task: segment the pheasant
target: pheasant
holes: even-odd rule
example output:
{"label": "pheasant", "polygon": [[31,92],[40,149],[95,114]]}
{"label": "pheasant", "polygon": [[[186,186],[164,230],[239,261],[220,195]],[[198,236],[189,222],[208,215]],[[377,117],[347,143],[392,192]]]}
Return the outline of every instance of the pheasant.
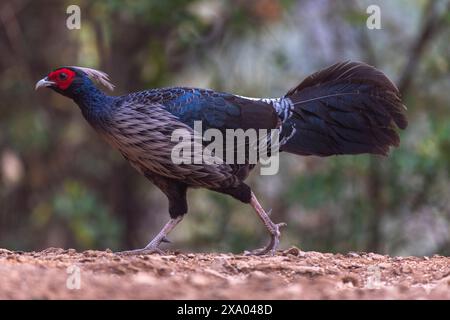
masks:
{"label": "pheasant", "polygon": [[387,155],[391,146],[399,146],[398,130],[407,128],[406,110],[396,86],[380,70],[361,62],[344,61],[333,65],[311,75],[280,98],[250,98],[207,89],[176,87],[154,89],[117,96],[109,96],[96,87],[94,83],[100,84],[113,91],[113,87],[106,73],[90,68],[70,66],[55,69],[36,84],[36,89],[47,87],[73,100],[79,107],[83,116],[99,135],[120,152],[131,165],[161,190],[168,198],[170,219],[158,234],[144,248],[123,252],[127,254],[161,253],[160,244],[167,241],[167,236],[182,219],[188,210],[186,193],[189,188],[204,188],[228,195],[252,206],[270,234],[270,241],[265,247],[245,253],[256,255],[274,255],[279,245],[281,228],[286,223],[274,223],[260,204],[252,190],[244,181],[256,165],[252,163],[188,163],[174,164],[171,153],[176,143],[170,138],[175,129],[181,129],[193,133],[194,121],[201,121],[204,129],[216,129],[224,133],[228,129],[266,129],[275,130],[280,134],[279,151],[305,156],[312,155],[324,157],[334,155],[367,153],[372,154]]}

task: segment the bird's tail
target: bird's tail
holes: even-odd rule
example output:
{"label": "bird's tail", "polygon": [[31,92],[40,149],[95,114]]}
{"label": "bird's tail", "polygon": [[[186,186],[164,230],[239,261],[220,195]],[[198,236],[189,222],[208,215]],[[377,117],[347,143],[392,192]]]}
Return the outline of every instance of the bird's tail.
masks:
{"label": "bird's tail", "polygon": [[309,155],[326,156],[340,154],[353,154],[368,153],[386,155],[390,147],[399,145],[399,138],[396,127],[403,129],[407,127],[407,120],[405,114],[406,107],[402,104],[399,91],[393,83],[380,71],[369,65],[358,62],[341,62],[311,75],[277,101],[274,105],[283,121],[281,133],[280,150],[301,155]]}

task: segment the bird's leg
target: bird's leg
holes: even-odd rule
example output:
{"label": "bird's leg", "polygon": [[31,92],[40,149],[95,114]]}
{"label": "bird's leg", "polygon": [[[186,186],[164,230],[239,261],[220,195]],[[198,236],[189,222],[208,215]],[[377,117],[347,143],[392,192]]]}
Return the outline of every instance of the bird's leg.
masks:
{"label": "bird's leg", "polygon": [[280,238],[280,227],[286,226],[286,223],[280,223],[276,224],[271,220],[269,216],[261,206],[253,192],[251,194],[251,199],[250,203],[266,227],[270,234],[271,238],[269,243],[266,247],[252,251],[245,251],[244,255],[262,255],[267,254],[274,255],[279,244]]}
{"label": "bird's leg", "polygon": [[159,250],[159,245],[163,242],[170,242],[167,240],[167,236],[183,218],[183,216],[178,216],[177,218],[173,218],[169,220],[159,233],[148,243],[146,247],[139,249],[127,251],[120,252],[119,254],[124,255],[132,255],[152,253],[158,253],[162,254],[164,253],[160,248]]}

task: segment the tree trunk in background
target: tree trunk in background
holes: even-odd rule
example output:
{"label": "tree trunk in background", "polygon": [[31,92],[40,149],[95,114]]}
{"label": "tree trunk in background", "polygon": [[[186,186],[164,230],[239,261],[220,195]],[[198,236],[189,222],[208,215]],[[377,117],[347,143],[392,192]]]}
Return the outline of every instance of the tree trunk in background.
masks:
{"label": "tree trunk in background", "polygon": [[421,59],[428,45],[432,40],[443,28],[448,22],[448,13],[450,10],[450,1],[447,1],[445,5],[446,10],[442,13],[440,12],[439,1],[429,0],[424,9],[422,20],[422,28],[419,32],[416,40],[411,47],[408,61],[398,82],[398,86],[400,91],[403,96],[406,96],[409,89],[412,83],[418,67],[420,59]]}
{"label": "tree trunk in background", "polygon": [[[22,119],[32,116],[36,119],[47,119],[55,132],[66,122],[70,114],[42,108],[36,108],[37,105],[44,105],[45,97],[41,95],[36,95],[34,89],[35,82],[47,72],[64,61],[72,61],[76,56],[76,42],[69,38],[65,37],[65,13],[66,7],[63,2],[28,1],[1,1],[0,6],[0,89],[2,95],[0,113],[0,125],[2,129],[0,137],[0,158],[4,149],[14,149],[24,166],[25,174],[17,187],[6,194],[0,193],[0,215],[11,215],[8,219],[1,219],[4,223],[0,223],[0,238],[10,245],[12,249],[38,248],[45,245],[46,233],[42,232],[36,235],[30,222],[30,217],[37,202],[36,195],[48,195],[50,187],[61,178],[52,168],[58,167],[54,155],[60,151],[21,149],[20,144],[16,144],[14,137],[17,133],[2,128],[11,128],[13,123],[21,124]],[[11,235],[10,230],[18,230],[14,237],[21,239],[12,243],[1,238],[4,235]],[[16,130],[24,132],[30,128],[17,126]],[[49,136],[50,140],[57,141],[61,137]],[[49,142],[53,147],[60,148],[60,144]],[[39,29],[31,27],[39,24]],[[5,125],[2,121],[8,121]],[[34,233],[34,237],[28,236]]]}

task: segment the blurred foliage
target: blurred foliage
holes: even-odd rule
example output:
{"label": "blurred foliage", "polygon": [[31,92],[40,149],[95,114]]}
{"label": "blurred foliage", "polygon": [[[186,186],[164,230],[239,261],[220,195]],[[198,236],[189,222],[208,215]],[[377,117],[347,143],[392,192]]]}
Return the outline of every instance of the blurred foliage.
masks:
{"label": "blurred foliage", "polygon": [[[377,66],[402,85],[410,126],[403,133],[401,146],[385,158],[365,155],[322,158],[282,155],[280,173],[275,176],[259,176],[256,169],[249,181],[267,208],[273,208],[273,220],[288,222],[281,245],[296,245],[305,250],[344,251],[372,250],[394,254],[450,254],[450,108],[450,66],[448,1],[354,1],[234,0],[106,1],[6,0],[0,6],[0,247],[24,250],[39,250],[48,246],[122,249],[142,247],[168,219],[166,198],[95,135],[72,102],[49,91],[35,93],[33,84],[50,70],[62,65],[82,65],[102,69],[108,73],[117,86],[117,94],[153,87],[179,85],[206,87],[251,96],[280,96],[310,73],[339,60],[352,59],[366,61]],[[190,213],[172,235],[174,246],[188,250],[230,251],[237,252],[261,245],[267,238],[266,232],[250,208],[228,197],[203,190],[191,190],[189,194]],[[382,15],[382,30],[368,30],[365,25],[366,9],[369,4],[379,4]],[[68,30],[65,25],[69,4],[79,4],[82,14],[81,30]],[[427,22],[436,21],[427,32]]]}

